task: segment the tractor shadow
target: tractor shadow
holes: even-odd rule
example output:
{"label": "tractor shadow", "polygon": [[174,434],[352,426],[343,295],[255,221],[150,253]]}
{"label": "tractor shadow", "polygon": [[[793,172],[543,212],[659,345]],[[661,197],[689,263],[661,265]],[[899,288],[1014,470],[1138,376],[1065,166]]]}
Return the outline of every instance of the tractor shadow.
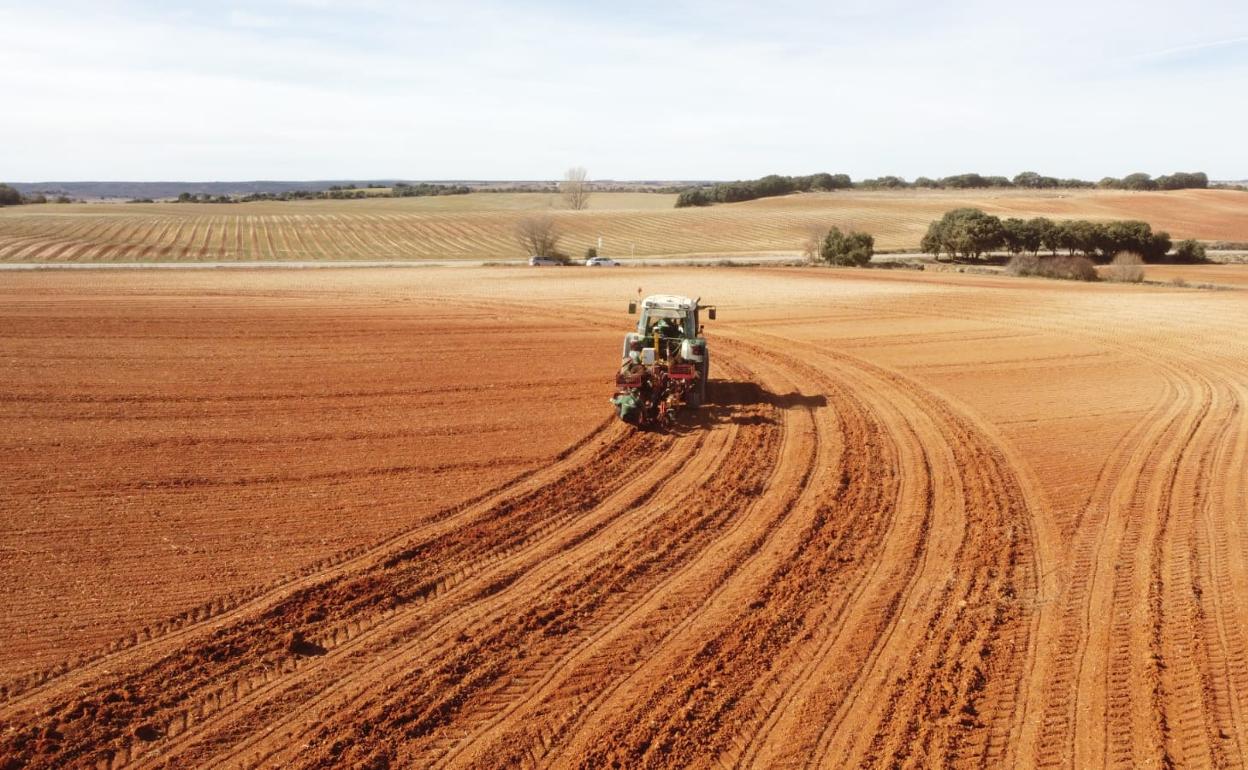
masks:
{"label": "tractor shadow", "polygon": [[798,392],[775,393],[754,382],[714,379],[708,381],[708,402],[698,409],[685,412],[669,432],[684,433],[709,428],[718,424],[759,425],[777,422],[774,417],[764,413],[758,406],[772,406],[779,410],[800,409],[818,409],[828,406],[827,396],[821,394],[809,395]]}

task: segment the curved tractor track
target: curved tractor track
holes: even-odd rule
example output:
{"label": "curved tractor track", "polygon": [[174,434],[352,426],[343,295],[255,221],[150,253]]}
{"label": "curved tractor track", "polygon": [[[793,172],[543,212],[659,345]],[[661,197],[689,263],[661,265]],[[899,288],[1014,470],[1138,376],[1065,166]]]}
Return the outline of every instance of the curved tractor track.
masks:
{"label": "curved tractor track", "polygon": [[0,707],[0,753],[16,766],[43,767],[501,767],[634,767],[842,766],[864,764],[995,766],[1020,761],[1011,754],[1024,718],[1022,677],[1035,645],[1033,602],[1043,558],[1035,546],[1032,488],[983,426],[904,377],[856,359],[812,348],[796,358],[766,335],[723,338],[714,401],[669,435],[641,433],[607,422],[554,464],[416,529],[269,587],[215,602],[170,624],[136,633],[108,651],[6,688]]}

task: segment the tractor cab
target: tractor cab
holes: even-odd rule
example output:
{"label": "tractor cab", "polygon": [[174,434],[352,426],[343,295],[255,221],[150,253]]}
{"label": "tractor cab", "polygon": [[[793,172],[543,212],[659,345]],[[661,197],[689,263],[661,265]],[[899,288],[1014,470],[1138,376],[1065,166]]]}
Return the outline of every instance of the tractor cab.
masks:
{"label": "tractor cab", "polygon": [[698,316],[696,300],[672,295],[653,295],[642,301],[640,316],[638,320],[637,332],[645,336],[650,336],[657,330],[671,331],[666,336],[693,339],[697,337]]}
{"label": "tractor cab", "polygon": [[[640,310],[636,330],[626,335],[622,357],[628,359],[632,353],[654,349],[656,358],[668,358],[678,355],[689,361],[701,362],[705,355],[705,342],[700,337],[699,300],[677,295],[651,295],[638,302],[629,302],[629,314],[635,314]],[[708,319],[715,319],[715,308],[708,307]]]}

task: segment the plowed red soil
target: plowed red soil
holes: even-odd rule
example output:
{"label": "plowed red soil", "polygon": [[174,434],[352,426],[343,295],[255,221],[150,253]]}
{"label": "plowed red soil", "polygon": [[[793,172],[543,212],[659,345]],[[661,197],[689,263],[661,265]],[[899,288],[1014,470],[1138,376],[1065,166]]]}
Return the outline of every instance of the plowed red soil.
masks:
{"label": "plowed red soil", "polygon": [[[416,269],[15,275],[0,284],[0,641],[0,767],[779,767],[783,766],[1026,767],[1242,767],[1248,741],[1248,292],[1161,286],[1086,285],[989,276],[853,270]],[[638,432],[612,420],[607,399],[628,299],[639,286],[714,300],[722,316],[710,325],[714,401],[665,434]],[[1244,285],[1235,267],[1183,268],[1187,282]]]}

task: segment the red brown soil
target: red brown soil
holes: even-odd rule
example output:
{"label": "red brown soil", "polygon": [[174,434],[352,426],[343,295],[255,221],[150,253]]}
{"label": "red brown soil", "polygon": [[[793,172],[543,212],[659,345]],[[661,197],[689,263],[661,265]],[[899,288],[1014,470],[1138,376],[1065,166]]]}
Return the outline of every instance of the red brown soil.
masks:
{"label": "red brown soil", "polygon": [[[849,766],[1240,766],[1248,743],[1248,523],[1247,294],[1160,286],[1116,286],[903,271],[765,270],[411,270],[16,275],[0,293],[4,586],[0,754],[15,766],[554,767]],[[628,298],[638,286],[715,300],[713,401],[668,434],[640,433],[612,421],[605,402]],[[1241,283],[1221,266],[1216,283]]]}

